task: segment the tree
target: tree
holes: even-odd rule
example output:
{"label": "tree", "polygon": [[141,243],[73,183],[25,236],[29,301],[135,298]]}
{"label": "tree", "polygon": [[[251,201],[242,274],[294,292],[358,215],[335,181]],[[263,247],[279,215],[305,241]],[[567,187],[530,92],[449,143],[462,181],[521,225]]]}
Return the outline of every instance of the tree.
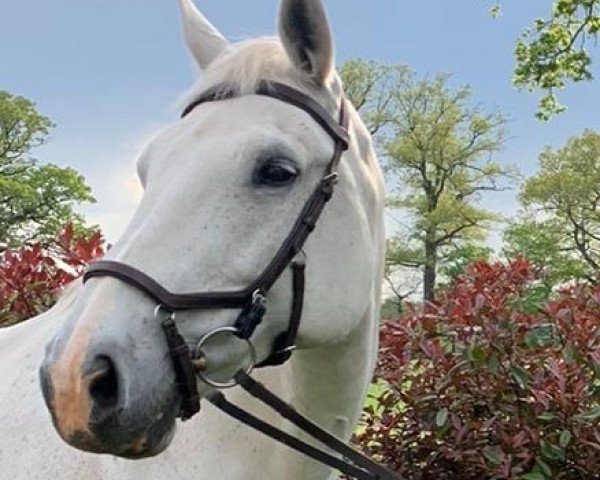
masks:
{"label": "tree", "polygon": [[465,243],[449,251],[446,255],[443,263],[440,269],[440,273],[447,278],[449,282],[454,282],[461,275],[465,274],[469,265],[475,262],[480,261],[490,262],[493,252],[491,248],[470,243]]}
{"label": "tree", "polygon": [[366,125],[371,135],[377,134],[381,128],[390,122],[394,114],[392,102],[395,90],[398,85],[398,79],[402,78],[410,72],[406,66],[381,64],[374,61],[358,59],[351,59],[342,65],[340,71],[344,84],[344,91],[346,96],[360,113],[363,121]]}
{"label": "tree", "polygon": [[568,140],[565,146],[555,151],[548,147],[539,155],[539,171],[526,181],[520,194],[520,199],[526,207],[541,215],[548,232],[556,232],[560,234],[559,245],[576,256],[585,266],[585,276],[592,282],[600,282],[600,134],[587,129],[580,137],[574,137]]}
{"label": "tree", "polygon": [[34,103],[24,97],[12,95],[4,91],[0,91],[0,252],[11,246],[34,240],[43,242],[52,239],[64,224],[72,222],[81,229],[83,222],[80,216],[73,212],[74,204],[94,200],[84,178],[71,168],[62,168],[52,164],[41,164],[30,155],[31,150],[45,143],[53,125],[51,121],[37,112]]}
{"label": "tree", "polygon": [[600,0],[554,0],[552,13],[549,19],[536,19],[532,27],[526,31],[518,42],[515,50],[516,64],[514,76],[515,85],[544,90],[546,94],[541,98],[538,111],[536,115],[540,120],[547,120],[553,115],[561,112],[566,108],[559,103],[554,90],[563,88],[568,81],[577,82],[593,78],[590,69],[592,61],[586,43],[590,40],[596,40],[600,25]]}
{"label": "tree", "polygon": [[587,279],[585,264],[573,254],[573,247],[569,239],[568,233],[555,222],[539,220],[527,217],[513,222],[505,229],[503,236],[503,255],[510,260],[522,256],[526,257],[535,265],[544,269],[544,280],[549,290],[559,284]]}
{"label": "tree", "polygon": [[407,67],[382,65],[360,60],[353,60],[344,65],[341,71],[350,99],[365,119],[368,127],[376,136],[376,142],[390,181],[392,194],[388,200],[389,206],[401,210],[407,218],[408,227],[404,231],[405,239],[391,243],[394,247],[388,250],[388,266],[414,267],[423,268],[423,288],[425,301],[433,300],[439,263],[447,250],[463,243],[480,241],[485,238],[485,231],[499,217],[476,205],[484,192],[504,190],[503,182],[512,176],[512,170],[492,161],[490,156],[502,148],[505,140],[504,117],[496,111],[486,112],[481,106],[471,106],[471,92],[467,86],[454,90],[448,88],[448,75],[438,75],[431,79],[419,79]]}
{"label": "tree", "polygon": [[[541,120],[546,121],[556,114],[564,111],[565,107],[560,104],[555,94],[556,90],[564,88],[568,82],[578,82],[592,79],[591,67],[592,61],[588,46],[595,45],[600,29],[600,0],[554,0],[549,18],[539,18],[534,21],[532,26],[525,31],[517,43],[515,51],[516,63],[513,80],[516,86],[529,88],[531,91],[540,89],[543,93],[536,116]],[[497,2],[492,9],[492,15],[498,15],[500,6]]]}

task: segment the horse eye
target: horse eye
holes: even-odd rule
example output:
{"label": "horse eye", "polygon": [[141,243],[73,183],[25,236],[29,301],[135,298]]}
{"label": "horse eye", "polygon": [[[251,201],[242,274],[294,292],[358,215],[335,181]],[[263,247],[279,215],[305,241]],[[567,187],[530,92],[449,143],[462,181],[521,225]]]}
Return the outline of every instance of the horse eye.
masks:
{"label": "horse eye", "polygon": [[256,184],[277,187],[287,186],[294,182],[299,174],[298,169],[288,161],[280,160],[273,160],[265,163],[256,171],[254,181]]}

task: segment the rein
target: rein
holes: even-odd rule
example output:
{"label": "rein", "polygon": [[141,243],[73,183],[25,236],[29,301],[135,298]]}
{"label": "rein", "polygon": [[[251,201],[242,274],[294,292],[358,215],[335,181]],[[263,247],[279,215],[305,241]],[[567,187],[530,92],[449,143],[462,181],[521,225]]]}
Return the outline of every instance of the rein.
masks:
{"label": "rein", "polygon": [[[281,365],[291,357],[300,323],[303,305],[305,280],[305,257],[302,249],[314,228],[325,206],[332,196],[338,179],[337,170],[343,154],[349,144],[347,100],[342,99],[339,122],[334,120],[322,106],[302,92],[281,83],[261,81],[255,94],[285,102],[308,113],[334,140],[334,153],[315,189],[304,205],[288,235],[272,259],[256,279],[242,290],[188,293],[172,293],[141,270],[118,261],[102,260],[91,264],[83,277],[84,282],[97,277],[111,277],[116,278],[142,291],[157,303],[156,316],[162,311],[167,314],[161,323],[174,366],[176,381],[181,397],[179,416],[184,420],[191,418],[201,409],[193,360],[188,347],[175,322],[175,312],[185,310],[242,309],[233,327],[224,327],[208,333],[200,340],[196,355],[205,341],[216,333],[229,332],[248,343],[252,361],[247,371],[239,371],[229,384],[219,384],[198,374],[205,383],[220,388],[239,385],[255,397],[275,410],[302,430],[342,457],[337,457],[292,436],[264,422],[251,414],[228,402],[221,392],[214,392],[206,398],[222,411],[268,436],[318,461],[360,480],[399,479],[399,476],[352,449],[338,439],[310,421],[249,376],[254,364],[254,349],[250,340],[266,311],[266,302],[269,290],[288,267],[292,269],[292,286],[293,300],[287,329],[276,336],[270,355],[256,367]],[[222,84],[204,93],[184,110],[182,118],[204,103],[235,98],[234,92]]]}

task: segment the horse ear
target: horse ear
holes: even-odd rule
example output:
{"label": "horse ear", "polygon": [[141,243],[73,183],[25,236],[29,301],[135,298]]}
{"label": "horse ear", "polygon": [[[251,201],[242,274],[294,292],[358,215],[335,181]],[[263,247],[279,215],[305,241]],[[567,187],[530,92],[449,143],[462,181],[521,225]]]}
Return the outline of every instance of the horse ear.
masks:
{"label": "horse ear", "polygon": [[285,50],[288,56],[296,67],[307,74],[316,83],[322,87],[333,69],[334,58],[332,35],[323,5],[321,0],[283,0],[281,5],[279,23],[279,34]]}
{"label": "horse ear", "polygon": [[180,4],[183,22],[185,40],[190,51],[201,69],[205,69],[218,55],[228,47],[228,42],[214,26],[200,13],[191,0],[180,0]]}

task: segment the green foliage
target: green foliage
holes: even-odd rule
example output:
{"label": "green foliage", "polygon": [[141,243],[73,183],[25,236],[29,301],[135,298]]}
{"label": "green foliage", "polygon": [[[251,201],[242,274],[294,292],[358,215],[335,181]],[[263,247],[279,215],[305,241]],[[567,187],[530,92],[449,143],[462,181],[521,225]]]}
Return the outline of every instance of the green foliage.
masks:
{"label": "green foliage", "polygon": [[[587,129],[580,137],[571,138],[564,147],[555,151],[548,147],[539,156],[539,172],[527,180],[520,194],[520,199],[526,207],[533,208],[544,215],[544,232],[539,232],[533,239],[542,242],[541,247],[548,248],[549,255],[555,250],[571,252],[580,262],[565,264],[563,259],[560,268],[576,269],[584,265],[586,278],[594,282],[600,281],[600,134]],[[548,245],[554,238],[557,242],[555,247]]]}
{"label": "green foliage", "polygon": [[422,266],[425,262],[423,251],[418,245],[413,248],[410,246],[406,240],[397,235],[397,236],[386,240],[385,266],[387,275],[393,273],[394,268],[399,266],[409,268],[416,268]]}
{"label": "green foliage", "polygon": [[33,103],[24,97],[15,96],[0,90],[0,251],[34,239],[42,242],[53,238],[64,224],[72,222],[81,230],[83,226],[83,220],[73,212],[73,205],[80,202],[93,201],[90,188],[86,184],[82,176],[72,169],[59,167],[51,164],[40,164],[30,156],[30,151],[46,141],[49,131],[53,126],[50,120],[37,112]]}
{"label": "green foliage", "polygon": [[407,66],[399,65],[388,65],[360,59],[351,59],[343,64],[340,68],[340,74],[344,82],[344,91],[346,96],[361,114],[361,116],[372,136],[392,120],[393,112],[390,108],[394,92],[398,86],[398,80],[410,71]]}
{"label": "green foliage", "polygon": [[600,0],[554,0],[550,16],[546,19],[536,19],[531,27],[525,31],[515,48],[516,65],[513,80],[515,85],[528,88],[532,91],[538,89],[544,92],[536,115],[539,120],[546,121],[556,114],[564,111],[565,107],[560,104],[555,94],[556,90],[564,88],[568,82],[578,82],[592,79],[590,67],[592,62],[588,46],[595,45],[600,27]]}
{"label": "green foliage", "polygon": [[381,306],[380,319],[387,319],[392,318],[401,314],[403,310],[403,302],[395,297],[389,297],[383,301]]}
{"label": "green foliage", "polygon": [[490,261],[493,251],[491,248],[470,243],[466,243],[449,250],[445,255],[440,267],[440,273],[450,281],[454,281],[459,276],[464,274],[469,265],[476,261]]}
{"label": "green foliage", "polygon": [[502,15],[502,9],[500,4],[498,3],[497,2],[494,6],[489,9],[489,13],[491,17],[496,18]]}
{"label": "green foliage", "polygon": [[470,88],[464,87],[455,90],[448,87],[448,75],[438,75],[433,78],[419,78],[406,67],[354,60],[342,67],[342,77],[350,98],[376,134],[378,150],[391,184],[396,185],[387,201],[390,207],[400,209],[409,219],[410,225],[403,230],[404,238],[390,242],[387,257],[388,269],[394,266],[423,268],[425,299],[432,299],[438,262],[445,249],[485,239],[486,230],[500,218],[477,205],[483,193],[506,189],[503,183],[513,175],[513,170],[490,160],[491,155],[501,149],[505,141],[504,117],[496,111],[486,112],[479,106],[472,106]]}
{"label": "green foliage", "polygon": [[552,220],[541,221],[525,218],[520,221],[513,222],[505,229],[503,237],[503,253],[506,258],[513,259],[523,255],[535,264],[543,268],[545,273],[544,278],[550,286],[571,281],[586,279],[586,266],[574,253],[574,249],[567,234],[561,226]]}

